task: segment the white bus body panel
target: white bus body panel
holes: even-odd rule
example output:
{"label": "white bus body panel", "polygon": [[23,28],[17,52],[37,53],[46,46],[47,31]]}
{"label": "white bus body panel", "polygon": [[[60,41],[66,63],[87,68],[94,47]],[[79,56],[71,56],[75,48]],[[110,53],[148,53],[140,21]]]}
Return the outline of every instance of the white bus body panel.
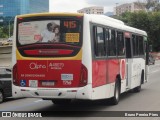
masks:
{"label": "white bus body panel", "polygon": [[104,85],[99,87],[93,88],[93,100],[99,99],[103,99],[113,97],[114,93],[115,83],[111,83],[111,84]]}
{"label": "white bus body panel", "polygon": [[13,86],[14,90],[15,92],[16,90],[16,95],[15,93],[14,91],[14,95],[15,99],[17,97],[29,97],[38,98],[59,99],[90,99],[91,101],[92,97],[92,88],[91,84],[88,85],[84,87],[76,88],[33,88],[23,87]]}
{"label": "white bus body panel", "polygon": [[132,89],[140,85],[141,85],[141,78],[142,70],[146,71],[145,70],[145,60],[141,58],[133,58],[135,59],[130,59],[126,60],[129,62],[127,63],[128,65],[127,71],[128,69],[127,74],[128,72],[128,78],[127,80],[128,84],[126,85],[128,89]]}

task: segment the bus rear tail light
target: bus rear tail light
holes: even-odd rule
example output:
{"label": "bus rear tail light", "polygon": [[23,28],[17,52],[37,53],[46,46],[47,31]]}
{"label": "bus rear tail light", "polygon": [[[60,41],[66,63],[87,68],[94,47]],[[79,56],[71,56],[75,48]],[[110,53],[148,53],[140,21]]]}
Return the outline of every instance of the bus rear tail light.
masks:
{"label": "bus rear tail light", "polygon": [[23,18],[18,18],[18,20],[23,20]]}
{"label": "bus rear tail light", "polygon": [[16,63],[13,67],[13,83],[14,85],[18,85],[17,81],[18,77],[17,70],[17,65]]}
{"label": "bus rear tail light", "polygon": [[88,71],[86,67],[82,64],[81,71],[81,77],[79,85],[79,87],[83,87],[83,86],[87,85],[88,79]]}
{"label": "bus rear tail light", "polygon": [[39,55],[43,56],[52,55],[69,55],[73,53],[73,50],[71,50],[63,49],[65,50],[61,49],[41,49],[37,50],[24,50],[24,53],[28,55]]}

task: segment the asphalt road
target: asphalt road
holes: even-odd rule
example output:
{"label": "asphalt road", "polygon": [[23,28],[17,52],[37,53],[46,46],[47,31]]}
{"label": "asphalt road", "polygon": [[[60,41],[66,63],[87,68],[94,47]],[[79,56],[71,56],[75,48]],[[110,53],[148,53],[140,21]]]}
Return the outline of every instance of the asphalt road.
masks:
{"label": "asphalt road", "polygon": [[[102,101],[74,101],[71,105],[61,106],[54,105],[51,101],[47,100],[46,101],[39,99],[34,98],[30,98],[16,99],[17,100],[11,99],[7,99],[4,103],[0,104],[0,111],[33,111],[31,112],[51,111],[93,111],[93,113],[89,113],[90,115],[88,116],[95,116],[96,112],[101,111],[160,111],[160,65],[160,61],[156,61],[156,64],[150,66],[149,79],[149,81],[145,84],[142,87],[142,89],[140,93],[136,93],[128,92],[121,95],[120,101],[118,105],[112,106],[108,104],[104,105],[103,103],[102,105]],[[160,119],[160,118],[152,118],[152,120],[156,120]],[[145,119],[151,120],[151,118],[147,118]],[[114,119],[115,118],[110,118],[110,120]],[[132,119],[135,120],[136,118]],[[61,116],[62,115],[58,116],[61,117]]]}

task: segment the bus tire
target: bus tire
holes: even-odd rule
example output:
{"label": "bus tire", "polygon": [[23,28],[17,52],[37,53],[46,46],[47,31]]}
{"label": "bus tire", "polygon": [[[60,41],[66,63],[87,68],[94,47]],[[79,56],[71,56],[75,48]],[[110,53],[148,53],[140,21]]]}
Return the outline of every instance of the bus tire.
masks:
{"label": "bus tire", "polygon": [[71,103],[71,99],[55,99],[51,101],[53,102],[53,103],[57,105],[66,105]]}
{"label": "bus tire", "polygon": [[117,79],[115,85],[114,96],[110,99],[110,103],[113,105],[117,105],[119,103],[120,95],[120,83]]}
{"label": "bus tire", "polygon": [[1,104],[4,100],[4,95],[2,90],[0,90],[0,102]]}

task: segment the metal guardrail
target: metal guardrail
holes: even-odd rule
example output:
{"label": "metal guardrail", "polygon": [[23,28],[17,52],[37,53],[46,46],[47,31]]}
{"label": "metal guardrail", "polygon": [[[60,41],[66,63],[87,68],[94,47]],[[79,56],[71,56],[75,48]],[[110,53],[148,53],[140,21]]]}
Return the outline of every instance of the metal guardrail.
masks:
{"label": "metal guardrail", "polygon": [[7,68],[10,66],[11,66],[12,54],[12,46],[0,46],[0,68],[4,67]]}
{"label": "metal guardrail", "polygon": [[8,38],[0,38],[0,41],[7,41]]}

